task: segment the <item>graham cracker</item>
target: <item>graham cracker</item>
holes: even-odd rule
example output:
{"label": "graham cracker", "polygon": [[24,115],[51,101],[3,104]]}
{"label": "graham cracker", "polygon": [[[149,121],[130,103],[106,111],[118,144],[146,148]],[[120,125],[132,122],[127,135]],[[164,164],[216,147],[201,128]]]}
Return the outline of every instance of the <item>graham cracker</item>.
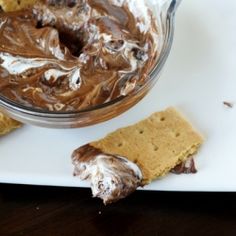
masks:
{"label": "graham cracker", "polygon": [[21,123],[12,119],[0,112],[0,136],[4,135],[21,126]]}
{"label": "graham cracker", "polygon": [[186,160],[190,156],[197,152],[198,148],[202,144],[203,139],[193,128],[190,123],[185,120],[174,108],[168,108],[167,110],[155,113],[148,118],[138,123],[128,127],[119,129],[114,132],[109,134],[103,139],[91,143],[89,144],[101,150],[105,153],[119,155],[125,157],[134,162],[141,168],[143,175],[143,182],[146,184],[157,178],[166,174],[177,165]]}
{"label": "graham cracker", "polygon": [[6,12],[15,11],[20,10],[29,6],[32,5],[38,1],[36,0],[0,0],[0,5],[2,9]]}

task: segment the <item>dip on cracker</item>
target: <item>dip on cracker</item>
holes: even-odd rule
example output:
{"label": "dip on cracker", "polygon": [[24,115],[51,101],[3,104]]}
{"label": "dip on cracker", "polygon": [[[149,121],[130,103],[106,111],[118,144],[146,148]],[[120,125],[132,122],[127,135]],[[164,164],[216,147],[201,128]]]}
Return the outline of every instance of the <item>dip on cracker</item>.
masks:
{"label": "dip on cracker", "polygon": [[[168,173],[181,163],[185,162],[190,157],[196,153],[203,140],[201,136],[194,130],[190,123],[185,120],[174,108],[170,108],[164,111],[155,113],[148,118],[134,125],[124,128],[119,129],[100,140],[93,142],[81,147],[74,151],[72,157],[75,168],[74,175],[83,179],[87,179],[91,181],[91,185],[94,196],[102,198],[105,204],[114,202],[125,197],[134,191],[137,187],[145,185],[162,176]],[[108,162],[112,163],[112,168],[103,164]],[[100,166],[96,165],[99,161]],[[186,169],[182,168],[185,173]]]}

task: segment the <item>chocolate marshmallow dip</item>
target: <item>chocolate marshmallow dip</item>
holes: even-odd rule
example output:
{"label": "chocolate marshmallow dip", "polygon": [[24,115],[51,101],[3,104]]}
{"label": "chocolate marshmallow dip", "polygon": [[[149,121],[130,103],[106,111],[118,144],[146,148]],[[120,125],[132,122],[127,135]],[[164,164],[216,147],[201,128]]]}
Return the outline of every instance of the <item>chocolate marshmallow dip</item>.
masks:
{"label": "chocolate marshmallow dip", "polygon": [[142,182],[142,178],[143,178],[141,169],[134,163],[128,160],[127,158],[116,155],[112,155],[104,153],[99,149],[98,149],[88,144],[79,148],[73,152],[72,157],[73,162],[74,166],[74,176],[78,176],[82,180],[88,180],[91,182],[91,186],[93,197],[97,197],[102,199],[105,205],[107,204],[115,202],[126,197],[137,189],[138,187],[143,186]]}
{"label": "chocolate marshmallow dip", "polygon": [[103,104],[123,96],[127,96],[144,85],[149,78],[149,74],[153,68],[158,58],[158,30],[155,19],[151,11],[146,5],[144,0],[44,0],[27,9],[14,12],[0,12],[0,95],[26,107],[31,107],[46,111],[61,112],[70,112],[83,110]]}

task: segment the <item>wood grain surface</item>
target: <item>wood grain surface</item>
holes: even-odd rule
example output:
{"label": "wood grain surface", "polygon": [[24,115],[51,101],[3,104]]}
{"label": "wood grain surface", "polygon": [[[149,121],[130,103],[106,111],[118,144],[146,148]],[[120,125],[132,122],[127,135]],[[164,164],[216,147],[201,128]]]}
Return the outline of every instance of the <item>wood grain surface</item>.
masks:
{"label": "wood grain surface", "polygon": [[236,193],[198,193],[150,192],[138,191],[126,199],[112,205],[104,206],[100,200],[91,198],[91,194],[89,189],[72,188],[30,186],[12,185],[0,184],[0,236],[6,236],[10,235],[14,236],[21,235],[33,236],[58,235],[68,236],[79,235],[183,235],[236,235]]}

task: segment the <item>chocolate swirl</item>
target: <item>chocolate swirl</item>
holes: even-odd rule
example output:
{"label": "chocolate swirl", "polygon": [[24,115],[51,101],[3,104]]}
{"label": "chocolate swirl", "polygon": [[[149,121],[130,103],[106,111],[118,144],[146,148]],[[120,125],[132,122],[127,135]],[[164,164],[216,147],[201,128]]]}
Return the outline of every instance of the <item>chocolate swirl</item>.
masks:
{"label": "chocolate swirl", "polygon": [[94,197],[98,197],[103,199],[104,204],[112,203],[126,197],[133,192],[139,187],[142,186],[142,173],[139,167],[134,163],[123,157],[115,155],[106,154],[99,150],[88,144],[79,148],[73,152],[72,157],[73,163],[75,167],[74,170],[74,175],[79,177],[82,180],[88,179],[91,183],[91,187],[92,191]]}
{"label": "chocolate swirl", "polygon": [[44,110],[57,111],[77,111],[110,101],[118,97],[128,95],[137,88],[143,85],[148,78],[148,74],[155,63],[157,56],[157,47],[156,43],[157,31],[152,14],[143,1],[138,1],[137,5],[135,0],[112,1],[108,0],[63,0],[59,1],[47,0],[29,9],[10,13],[0,13],[0,94],[12,100],[29,107],[33,107]]}

